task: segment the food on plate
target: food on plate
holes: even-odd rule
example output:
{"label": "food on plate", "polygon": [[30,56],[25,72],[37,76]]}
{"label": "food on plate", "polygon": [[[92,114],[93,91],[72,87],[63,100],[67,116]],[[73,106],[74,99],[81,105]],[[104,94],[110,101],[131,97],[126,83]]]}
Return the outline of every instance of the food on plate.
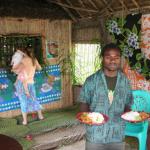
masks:
{"label": "food on plate", "polygon": [[132,111],[128,112],[122,115],[122,118],[126,120],[136,121],[141,120],[141,117],[140,117],[138,112],[137,112]]}
{"label": "food on plate", "polygon": [[139,112],[140,117],[144,120],[150,117],[150,114],[149,114],[145,112]]}
{"label": "food on plate", "polygon": [[126,120],[129,121],[136,121],[134,122],[138,121],[142,121],[150,117],[148,113],[142,112],[131,111],[129,112],[124,113],[121,117]]}
{"label": "food on plate", "polygon": [[84,123],[91,124],[98,124],[103,122],[104,120],[104,118],[102,114],[94,112],[90,113],[88,112],[84,112],[80,115],[79,119]]}

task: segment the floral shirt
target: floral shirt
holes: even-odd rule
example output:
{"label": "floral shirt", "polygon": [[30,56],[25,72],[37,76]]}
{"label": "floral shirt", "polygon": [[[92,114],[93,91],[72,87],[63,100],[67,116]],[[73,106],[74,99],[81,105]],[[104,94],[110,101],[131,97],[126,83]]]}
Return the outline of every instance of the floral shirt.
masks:
{"label": "floral shirt", "polygon": [[125,123],[121,118],[121,115],[124,111],[125,105],[129,105],[130,106],[132,102],[132,94],[128,79],[125,76],[121,71],[118,72],[117,77],[117,81],[114,92],[113,96],[113,100],[111,104],[108,96],[108,91],[105,76],[102,70],[99,70],[94,74],[87,78],[84,84],[80,94],[79,100],[80,102],[89,104],[89,105],[91,112],[99,112],[105,114],[109,117],[109,121],[103,125],[99,126],[93,126],[87,125],[86,128],[86,139],[88,142],[97,143],[103,143],[120,142],[124,139],[124,135]]}

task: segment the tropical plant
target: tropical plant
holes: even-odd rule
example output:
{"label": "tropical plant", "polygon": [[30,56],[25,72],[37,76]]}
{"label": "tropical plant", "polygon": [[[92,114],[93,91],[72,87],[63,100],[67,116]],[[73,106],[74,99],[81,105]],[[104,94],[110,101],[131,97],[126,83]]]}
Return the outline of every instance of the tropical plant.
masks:
{"label": "tropical plant", "polygon": [[[84,62],[84,60],[82,64],[82,62],[77,63],[76,61],[79,61],[75,58],[81,58],[79,59],[83,60],[85,59],[83,55],[81,54],[82,55],[78,54],[75,50],[75,46],[66,57],[63,57],[63,55],[60,57],[59,62],[60,63],[62,67],[61,68],[63,76],[65,74],[66,74],[70,75],[72,80],[72,85],[82,85],[86,77],[89,76],[89,73],[85,71],[83,71],[85,67]],[[95,63],[94,64],[93,72],[96,72],[100,67],[100,60],[99,56],[100,46],[99,47],[98,45],[96,50],[98,55],[94,57],[96,58],[95,59],[94,62],[91,63]]]}

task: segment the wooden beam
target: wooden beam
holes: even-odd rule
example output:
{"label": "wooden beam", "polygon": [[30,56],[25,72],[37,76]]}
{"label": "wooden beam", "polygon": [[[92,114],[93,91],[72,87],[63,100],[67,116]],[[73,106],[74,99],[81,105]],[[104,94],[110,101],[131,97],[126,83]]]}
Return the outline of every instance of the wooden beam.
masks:
{"label": "wooden beam", "polygon": [[[122,10],[118,10],[113,12],[112,13],[111,11],[109,15],[106,13],[101,15],[97,14],[96,14],[91,17],[96,19],[99,18],[97,19],[105,18],[106,20],[107,17],[111,15],[115,17],[122,17]],[[150,8],[150,6],[142,6],[144,7],[140,7],[140,13],[145,14],[149,14]],[[139,13],[139,9],[137,8],[132,8],[127,11],[129,12],[124,13],[123,15],[125,18],[128,14],[135,13]],[[86,16],[85,18],[79,19],[77,20],[83,20],[88,18]]]}
{"label": "wooden beam", "polygon": [[[75,17],[70,11],[68,8],[64,7],[62,7],[68,14],[71,18],[72,20],[76,22],[77,21]],[[61,3],[63,1],[59,0],[57,1]]]}
{"label": "wooden beam", "polygon": [[[107,0],[102,0],[105,5],[106,7],[108,3],[108,2],[105,1]],[[115,11],[110,7],[107,8],[112,12]]]}
{"label": "wooden beam", "polygon": [[[72,6],[73,6],[73,5],[70,0],[66,0],[69,5]],[[75,10],[79,15],[82,19],[82,16],[80,12],[76,10]]]}
{"label": "wooden beam", "polygon": [[[140,7],[140,13],[145,14],[149,14],[150,6],[142,6],[144,7]],[[130,8],[128,12],[124,14],[125,16],[132,13],[139,13],[139,9],[137,8],[131,8],[131,10]],[[112,11],[111,15],[118,17],[120,16],[122,11],[120,10],[117,11],[113,12]],[[106,15],[102,15],[104,16],[99,16],[99,18],[103,18],[108,16]]]}
{"label": "wooden beam", "polygon": [[[100,10],[105,7],[108,6],[102,2],[100,4],[100,1],[96,1],[95,3],[97,6],[101,6],[102,8],[99,7],[99,11]],[[111,14],[109,13],[113,11],[114,10],[110,8],[112,7],[108,7],[106,11],[106,14]]]}
{"label": "wooden beam", "polygon": [[73,14],[70,12],[68,8],[62,7],[67,13],[71,18],[72,20],[76,22],[77,21]]}
{"label": "wooden beam", "polygon": [[105,7],[105,8],[100,11],[97,15],[101,16],[99,15],[102,15],[106,10],[107,12],[108,7],[109,9],[110,7],[114,1],[115,0],[110,0],[110,1]]}
{"label": "wooden beam", "polygon": [[54,3],[63,7],[70,8],[76,10],[84,11],[94,13],[98,13],[98,10],[90,9],[86,8],[82,8],[74,6],[67,5],[56,1],[50,0],[48,0],[49,2]]}
{"label": "wooden beam", "polygon": [[[86,9],[84,2],[82,0],[78,0],[78,1],[84,9],[85,7]],[[90,12],[86,12],[89,14],[87,15],[91,15]],[[85,16],[84,15],[84,17],[85,17]]]}
{"label": "wooden beam", "polygon": [[128,11],[128,9],[124,2],[124,0],[119,0],[120,4]]}
{"label": "wooden beam", "polygon": [[91,0],[88,0],[91,5],[96,9],[98,10],[98,8],[96,4]]}
{"label": "wooden beam", "polygon": [[85,6],[82,0],[78,0],[80,4],[81,4],[84,9],[85,7]]}
{"label": "wooden beam", "polygon": [[132,1],[137,8],[139,9],[140,7],[137,1],[136,0],[132,0]]}

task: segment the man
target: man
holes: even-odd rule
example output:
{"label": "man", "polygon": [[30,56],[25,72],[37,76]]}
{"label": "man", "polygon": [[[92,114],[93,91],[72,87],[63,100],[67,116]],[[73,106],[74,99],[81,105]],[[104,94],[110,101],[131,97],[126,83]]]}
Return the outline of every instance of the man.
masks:
{"label": "man", "polygon": [[87,78],[84,84],[80,94],[79,101],[81,102],[80,107],[80,111],[85,112],[83,111],[98,112],[103,113],[109,117],[109,121],[103,125],[99,126],[86,126],[86,150],[123,150],[125,146],[123,142],[124,136],[125,122],[121,119],[121,115],[125,110],[125,106],[128,110],[130,106],[132,101],[132,94],[128,79],[125,76],[121,71],[120,69],[121,59],[121,50],[115,45],[116,44],[110,43],[103,48],[101,53],[102,59],[102,69],[98,71],[94,74]]}

